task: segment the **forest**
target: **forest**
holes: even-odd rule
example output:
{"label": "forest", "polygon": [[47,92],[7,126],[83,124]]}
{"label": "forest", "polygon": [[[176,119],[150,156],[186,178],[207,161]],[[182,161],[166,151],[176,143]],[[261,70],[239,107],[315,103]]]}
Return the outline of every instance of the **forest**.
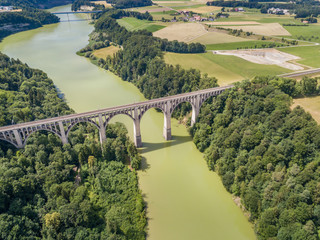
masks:
{"label": "forest", "polygon": [[298,97],[319,94],[318,78],[305,78],[299,82],[295,80],[275,77],[257,77],[250,81],[245,81],[236,84],[235,88],[226,91],[217,97],[206,102],[202,107],[197,122],[190,130],[195,144],[200,151],[204,152],[205,158],[210,169],[216,171],[221,177],[223,184],[229,192],[240,198],[243,205],[250,214],[250,221],[254,223],[255,231],[259,239],[298,240],[302,239],[315,240],[319,239],[318,232],[320,224],[320,128],[314,119],[300,107],[290,109],[292,102],[292,97]]}
{"label": "forest", "polygon": [[295,19],[296,18],[317,17],[320,13],[320,3],[317,1],[299,1],[286,3],[276,2],[275,3],[268,1],[267,2],[253,1],[213,1],[205,3],[209,6],[213,6],[230,7],[234,8],[236,7],[240,7],[255,8],[260,9],[261,13],[267,13],[268,8],[277,8],[288,9],[292,11],[295,15]]}
{"label": "forest", "polygon": [[72,3],[72,0],[0,0],[0,5],[3,6],[14,6],[24,8],[51,8],[55,6],[64,5]]}
{"label": "forest", "polygon": [[[141,157],[128,136],[124,125],[118,123],[108,125],[106,131],[107,139],[101,147],[98,138],[98,130],[92,125],[80,124],[75,127],[69,135],[69,144],[63,145],[58,137],[52,133],[42,132],[35,132],[29,137],[25,148],[18,150],[0,140],[0,239],[145,239],[146,233],[146,225],[145,206],[138,185],[138,181],[135,169],[140,167]],[[4,54],[0,54],[0,126],[72,113],[65,101],[45,73],[39,70],[30,68],[25,64],[18,60],[11,59]]]}
{"label": "forest", "polygon": [[32,8],[26,8],[19,12],[4,12],[0,14],[0,39],[1,39],[11,34],[18,32],[32,29],[40,27],[46,24],[50,24],[59,22],[59,18],[53,14],[49,13],[49,12]]}

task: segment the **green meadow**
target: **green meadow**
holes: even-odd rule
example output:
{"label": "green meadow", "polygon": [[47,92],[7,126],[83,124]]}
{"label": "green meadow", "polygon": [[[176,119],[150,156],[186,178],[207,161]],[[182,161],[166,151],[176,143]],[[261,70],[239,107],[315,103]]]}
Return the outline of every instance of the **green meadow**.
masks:
{"label": "green meadow", "polygon": [[[244,49],[248,49],[261,48],[266,46],[267,45],[274,43],[275,42],[265,41],[261,41],[257,40],[259,41],[253,41],[235,42],[226,43],[216,44],[210,44],[206,45],[206,50],[229,50]],[[276,43],[277,48],[278,47],[283,46],[285,45],[281,43]]]}
{"label": "green meadow", "polygon": [[145,29],[151,32],[157,31],[165,27],[165,26],[160,25],[156,24],[155,25],[153,21],[144,20],[140,20],[132,17],[128,17],[126,18],[118,19],[117,21],[120,25],[124,27],[128,30],[130,31],[141,30]]}

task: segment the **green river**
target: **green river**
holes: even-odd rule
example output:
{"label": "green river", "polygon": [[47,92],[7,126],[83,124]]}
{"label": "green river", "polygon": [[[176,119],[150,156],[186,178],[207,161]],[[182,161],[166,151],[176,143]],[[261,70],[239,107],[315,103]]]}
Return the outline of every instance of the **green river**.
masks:
{"label": "green river", "polygon": [[[216,173],[209,171],[201,153],[195,147],[185,127],[172,118],[172,127],[173,141],[165,142],[162,136],[163,122],[163,115],[152,109],[145,114],[141,123],[141,129],[143,145],[141,151],[144,158],[142,170],[138,172],[141,190],[147,203],[148,229],[148,239],[171,240],[200,240],[205,239],[228,240],[241,240],[256,239],[251,225],[238,207],[234,203],[230,194],[225,190],[220,179]],[[89,33],[93,30],[93,26],[84,21],[63,22],[38,29],[19,33],[8,37],[0,43],[0,50],[11,57],[18,58],[30,66],[45,71],[64,94],[69,105],[77,112],[81,112],[136,102],[146,100],[135,86],[122,80],[111,73],[98,68],[83,57],[79,57],[75,52],[87,44]],[[132,123],[128,116],[119,116],[114,119],[125,123],[131,136],[133,131]],[[70,6],[64,6],[53,9],[60,11],[70,11]],[[70,19],[79,20],[81,16],[69,15]]]}

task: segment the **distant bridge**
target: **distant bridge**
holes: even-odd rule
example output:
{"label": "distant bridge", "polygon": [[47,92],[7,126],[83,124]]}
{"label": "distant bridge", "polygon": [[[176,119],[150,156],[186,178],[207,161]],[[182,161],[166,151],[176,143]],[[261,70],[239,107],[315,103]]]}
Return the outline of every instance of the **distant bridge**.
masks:
{"label": "distant bridge", "polygon": [[101,10],[98,10],[94,11],[75,11],[59,12],[52,12],[50,13],[58,15],[65,14],[74,14],[87,13],[85,14],[94,13],[98,13],[103,11]]}
{"label": "distant bridge", "polygon": [[152,108],[160,108],[164,114],[164,122],[163,135],[166,140],[171,140],[171,115],[175,108],[180,104],[184,102],[189,102],[192,107],[192,111],[191,126],[195,123],[201,107],[204,101],[210,97],[219,95],[227,89],[232,88],[233,84],[228,86],[218,87],[171,96],[151,100],[138,103],[131,104],[76,114],[67,115],[58,117],[34,121],[18,124],[6,126],[0,128],[0,140],[8,142],[19,148],[23,148],[26,144],[28,138],[32,133],[43,130],[51,132],[57,135],[61,140],[63,144],[68,143],[68,137],[71,130],[76,124],[83,122],[91,123],[93,125],[99,130],[100,140],[101,143],[106,140],[106,126],[114,116],[122,114],[129,116],[133,120],[134,128],[134,138],[135,146],[141,147],[142,143],[140,129],[140,122],[146,111]]}

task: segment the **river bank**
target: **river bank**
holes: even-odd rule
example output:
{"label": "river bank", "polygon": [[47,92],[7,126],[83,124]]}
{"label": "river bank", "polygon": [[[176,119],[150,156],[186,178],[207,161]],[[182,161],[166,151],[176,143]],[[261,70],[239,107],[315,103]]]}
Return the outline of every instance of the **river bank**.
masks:
{"label": "river bank", "polygon": [[[138,172],[140,187],[148,207],[147,215],[149,219],[148,239],[222,239],[226,240],[230,239],[255,239],[253,229],[242,212],[234,203],[231,196],[224,188],[218,175],[209,171],[201,153],[196,149],[185,127],[172,118],[172,128],[173,140],[167,142],[162,138],[163,122],[163,114],[150,109],[141,120],[141,129],[143,145],[141,152],[144,160],[142,170]],[[111,73],[101,69],[91,63],[86,59],[79,56],[75,53],[87,44],[88,36],[94,28],[83,21],[75,21],[73,22],[64,22],[9,36],[0,43],[0,50],[12,57],[18,58],[32,66],[45,71],[59,89],[65,94],[68,104],[77,112],[86,111],[136,102],[145,100],[139,90],[131,84],[123,81]],[[118,116],[113,120],[125,123],[131,136],[133,131],[132,120],[126,116]],[[69,10],[70,6],[56,8],[61,11]],[[78,15],[71,18],[77,20]]]}

